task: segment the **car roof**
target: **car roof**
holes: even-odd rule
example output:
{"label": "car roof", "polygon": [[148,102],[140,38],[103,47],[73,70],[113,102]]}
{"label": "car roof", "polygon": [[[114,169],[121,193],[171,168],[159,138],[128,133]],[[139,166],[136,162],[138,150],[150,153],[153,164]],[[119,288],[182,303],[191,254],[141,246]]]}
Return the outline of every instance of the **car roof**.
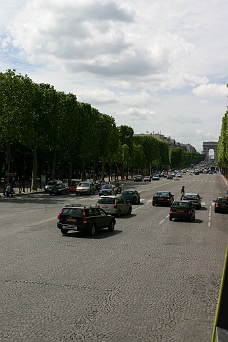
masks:
{"label": "car roof", "polygon": [[199,195],[196,193],[185,193],[184,197],[185,196],[194,196],[192,195],[197,196]]}

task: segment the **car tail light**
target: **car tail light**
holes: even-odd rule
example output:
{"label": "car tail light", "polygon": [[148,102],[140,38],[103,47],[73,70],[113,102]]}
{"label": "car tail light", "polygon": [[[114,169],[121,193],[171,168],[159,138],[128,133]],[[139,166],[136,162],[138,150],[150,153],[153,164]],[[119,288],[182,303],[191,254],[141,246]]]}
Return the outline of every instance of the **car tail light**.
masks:
{"label": "car tail light", "polygon": [[173,211],[170,207],[170,213],[174,212]]}
{"label": "car tail light", "polygon": [[215,203],[215,206],[218,207],[218,203]]}
{"label": "car tail light", "polygon": [[188,214],[191,214],[192,211],[190,210],[189,209]]}
{"label": "car tail light", "polygon": [[87,223],[87,220],[85,210],[83,210],[83,222],[86,223]]}
{"label": "car tail light", "polygon": [[115,202],[114,207],[115,208],[117,208],[117,204]]}
{"label": "car tail light", "polygon": [[63,209],[59,212],[59,213],[57,217],[57,219],[60,219],[61,214]]}

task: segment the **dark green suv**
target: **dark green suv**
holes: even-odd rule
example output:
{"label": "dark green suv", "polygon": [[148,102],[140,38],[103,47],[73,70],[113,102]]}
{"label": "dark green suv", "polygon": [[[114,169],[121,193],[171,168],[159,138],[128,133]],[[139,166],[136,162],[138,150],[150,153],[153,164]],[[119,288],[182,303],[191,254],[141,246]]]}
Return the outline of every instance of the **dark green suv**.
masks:
{"label": "dark green suv", "polygon": [[61,231],[63,235],[67,234],[69,230],[78,231],[90,231],[91,235],[95,235],[96,231],[100,229],[107,228],[111,232],[113,232],[116,221],[114,216],[108,214],[102,209],[96,206],[69,205],[66,205],[61,211],[58,215],[58,219],[57,226]]}

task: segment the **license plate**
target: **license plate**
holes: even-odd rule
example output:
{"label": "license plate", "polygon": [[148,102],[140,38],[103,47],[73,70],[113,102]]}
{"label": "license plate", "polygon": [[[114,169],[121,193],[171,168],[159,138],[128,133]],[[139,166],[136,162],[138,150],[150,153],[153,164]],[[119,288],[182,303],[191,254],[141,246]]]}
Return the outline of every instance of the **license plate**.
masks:
{"label": "license plate", "polygon": [[68,217],[67,222],[76,222],[78,221],[74,218],[69,218]]}
{"label": "license plate", "polygon": [[164,198],[159,198],[159,200],[164,200]]}
{"label": "license plate", "polygon": [[185,210],[176,210],[176,212],[181,213],[185,212],[183,211]]}

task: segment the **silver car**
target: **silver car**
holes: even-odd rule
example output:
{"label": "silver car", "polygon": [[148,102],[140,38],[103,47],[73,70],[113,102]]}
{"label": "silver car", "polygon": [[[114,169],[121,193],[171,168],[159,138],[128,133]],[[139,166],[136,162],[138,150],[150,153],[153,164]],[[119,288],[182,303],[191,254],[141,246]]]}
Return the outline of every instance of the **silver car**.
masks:
{"label": "silver car", "polygon": [[76,191],[76,195],[89,194],[95,194],[96,190],[96,187],[94,183],[93,182],[84,181],[80,182],[77,186]]}
{"label": "silver car", "polygon": [[96,205],[103,209],[106,213],[116,216],[126,215],[130,215],[132,211],[132,205],[120,195],[111,195],[109,196],[100,196],[100,197],[97,202]]}

